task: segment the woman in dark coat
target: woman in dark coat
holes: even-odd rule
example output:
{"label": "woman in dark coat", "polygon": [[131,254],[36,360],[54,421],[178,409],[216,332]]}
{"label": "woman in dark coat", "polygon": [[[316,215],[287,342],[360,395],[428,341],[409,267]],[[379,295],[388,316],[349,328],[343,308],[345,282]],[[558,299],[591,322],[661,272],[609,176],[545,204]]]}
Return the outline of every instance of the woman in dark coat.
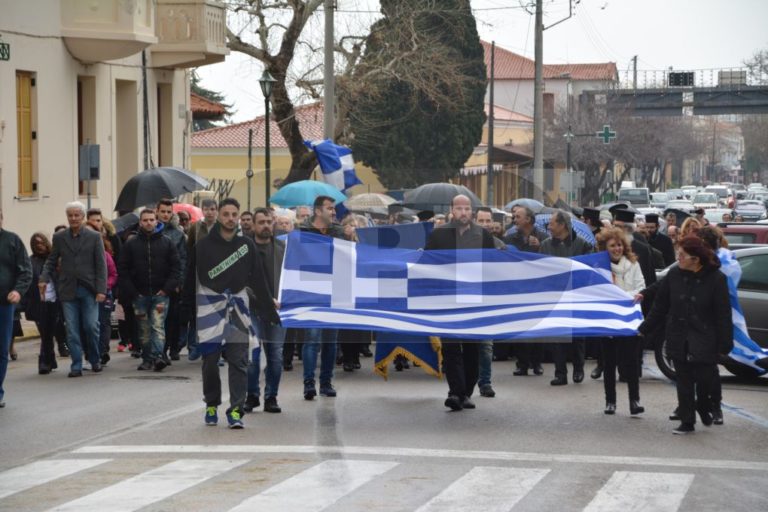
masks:
{"label": "woman in dark coat", "polygon": [[[30,287],[25,298],[25,315],[27,320],[34,321],[41,337],[40,351],[38,363],[39,375],[48,374],[57,367],[56,357],[54,351],[54,334],[59,315],[60,306],[56,300],[54,283],[52,281],[46,292],[46,298],[41,298],[38,288],[34,286]],[[33,283],[37,283],[45,263],[51,251],[51,243],[46,235],[41,232],[34,233],[30,240],[31,255],[30,259],[33,273]]]}
{"label": "woman in dark coat", "polygon": [[710,398],[713,377],[720,354],[728,354],[733,346],[733,331],[732,316],[726,277],[719,270],[720,263],[713,250],[698,237],[690,236],[680,240],[677,257],[679,266],[671,269],[665,278],[659,283],[651,311],[638,330],[645,336],[665,322],[666,326],[667,353],[673,359],[677,375],[677,392],[681,424],[674,430],[674,434],[685,434],[694,432],[695,417],[697,410],[703,424],[707,426],[712,424],[712,406]]}

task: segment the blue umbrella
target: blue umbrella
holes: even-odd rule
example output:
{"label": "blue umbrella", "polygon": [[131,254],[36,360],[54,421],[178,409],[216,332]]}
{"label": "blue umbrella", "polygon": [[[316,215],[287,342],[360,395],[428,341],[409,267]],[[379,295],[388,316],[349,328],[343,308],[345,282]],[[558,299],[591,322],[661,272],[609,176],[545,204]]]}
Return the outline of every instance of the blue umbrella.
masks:
{"label": "blue umbrella", "polygon": [[538,213],[545,205],[537,200],[528,198],[520,198],[512,201],[507,204],[504,208],[506,210],[511,210],[515,206],[519,205],[530,208],[534,213]]}
{"label": "blue umbrella", "polygon": [[[595,246],[597,242],[595,237],[592,232],[591,228],[584,223],[574,218],[571,218],[572,228],[576,231],[577,235],[585,240],[592,245]],[[548,226],[551,216],[550,212],[536,215],[535,225],[542,229],[546,230],[548,233]],[[516,232],[516,227],[514,226],[508,230],[506,234],[510,235]]]}
{"label": "blue umbrella", "polygon": [[332,197],[336,203],[340,203],[348,199],[346,196],[336,188],[330,185],[319,181],[305,180],[288,184],[282,187],[277,193],[270,197],[270,202],[286,208],[308,205],[312,205],[317,197],[322,195]]}

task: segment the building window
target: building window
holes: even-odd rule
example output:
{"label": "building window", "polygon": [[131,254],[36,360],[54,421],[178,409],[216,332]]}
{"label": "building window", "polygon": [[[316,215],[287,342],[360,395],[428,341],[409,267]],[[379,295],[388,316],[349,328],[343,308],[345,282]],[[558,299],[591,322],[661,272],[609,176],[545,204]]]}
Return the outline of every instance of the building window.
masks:
{"label": "building window", "polygon": [[37,150],[36,115],[35,74],[30,72],[16,71],[17,112],[18,168],[18,197],[33,197],[37,195],[38,186],[37,179]]}

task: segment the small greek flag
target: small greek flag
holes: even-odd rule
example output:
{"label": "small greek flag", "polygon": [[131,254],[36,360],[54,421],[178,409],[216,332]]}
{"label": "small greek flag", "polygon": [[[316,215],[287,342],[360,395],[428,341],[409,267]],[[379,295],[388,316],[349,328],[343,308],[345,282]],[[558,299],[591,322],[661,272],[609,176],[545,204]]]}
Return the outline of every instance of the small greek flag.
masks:
{"label": "small greek flag", "polygon": [[305,141],[306,146],[315,151],[323,176],[325,182],[344,192],[351,187],[362,183],[356,175],[354,166],[354,162],[351,150],[348,147],[340,146],[327,139],[322,141]]}

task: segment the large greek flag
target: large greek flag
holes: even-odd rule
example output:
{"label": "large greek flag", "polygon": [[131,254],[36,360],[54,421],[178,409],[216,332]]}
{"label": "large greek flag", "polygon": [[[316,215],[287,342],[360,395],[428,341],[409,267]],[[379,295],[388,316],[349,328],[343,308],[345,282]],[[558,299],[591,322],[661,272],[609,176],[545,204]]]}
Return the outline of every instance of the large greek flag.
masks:
{"label": "large greek flag", "polygon": [[483,250],[433,251],[384,249],[303,232],[294,232],[289,235],[280,286],[280,315],[286,327],[319,327],[394,331],[448,337],[487,339],[515,339],[560,336],[633,336],[643,317],[631,297],[611,282],[607,253],[591,255],[586,262],[516,251]]}

